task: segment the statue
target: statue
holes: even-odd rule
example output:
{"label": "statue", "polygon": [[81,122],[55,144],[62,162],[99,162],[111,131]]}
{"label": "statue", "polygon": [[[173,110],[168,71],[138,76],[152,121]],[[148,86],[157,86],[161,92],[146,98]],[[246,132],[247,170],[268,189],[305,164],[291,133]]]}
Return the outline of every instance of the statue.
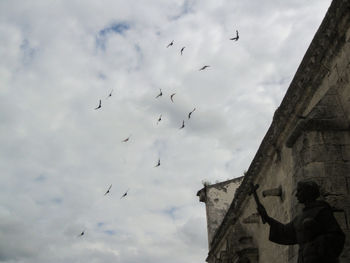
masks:
{"label": "statue", "polygon": [[[298,182],[296,197],[300,203],[304,205],[303,211],[299,214],[289,223],[283,224],[272,218],[268,214],[264,206],[259,202],[257,202],[257,209],[262,219],[262,221],[268,223],[270,227],[269,240],[275,243],[286,245],[290,245],[299,244],[298,263],[337,263],[344,246],[345,236],[334,216],[331,207],[326,201],[316,200],[320,195],[319,188],[315,182],[311,181]],[[258,188],[253,186],[252,193]]]}

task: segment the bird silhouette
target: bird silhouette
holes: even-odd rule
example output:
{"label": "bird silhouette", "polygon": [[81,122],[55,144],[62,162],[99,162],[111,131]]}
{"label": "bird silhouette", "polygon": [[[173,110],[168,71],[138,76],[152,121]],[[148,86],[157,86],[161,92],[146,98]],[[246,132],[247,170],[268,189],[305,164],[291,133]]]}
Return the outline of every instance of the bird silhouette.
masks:
{"label": "bird silhouette", "polygon": [[154,98],[158,98],[162,96],[163,94],[162,95],[162,90],[160,88],[160,93]]}
{"label": "bird silhouette", "polygon": [[124,142],[128,142],[130,138],[130,136],[128,137],[121,141]]}
{"label": "bird silhouette", "polygon": [[98,107],[95,108],[95,110],[102,108],[101,107],[101,100],[99,100],[99,104]]}
{"label": "bird silhouette", "polygon": [[186,126],[185,125],[184,123],[185,123],[183,119],[182,126],[179,128],[182,129]]}
{"label": "bird silhouette", "polygon": [[160,159],[159,157],[157,164],[153,167],[159,167],[160,165]]}
{"label": "bird silhouette", "polygon": [[189,119],[190,119],[192,114],[196,109],[195,107],[190,113],[189,111],[188,118]]}
{"label": "bird silhouette", "polygon": [[78,236],[79,237],[83,236],[85,234],[85,230],[81,232]]}
{"label": "bird silhouette", "polygon": [[185,47],[186,46],[182,47],[180,51],[181,55],[183,55],[183,52],[185,48]]}
{"label": "bird silhouette", "polygon": [[112,96],[113,90],[111,90],[111,91],[107,97],[108,98]]}
{"label": "bird silhouette", "polygon": [[162,119],[162,114],[161,114],[158,119],[157,122],[157,126],[158,124]]}
{"label": "bird silhouette", "polygon": [[109,193],[112,186],[112,184],[111,184],[108,189],[105,193],[104,195],[107,195]]}
{"label": "bird silhouette", "polygon": [[237,29],[236,31],[236,37],[230,38],[230,40],[238,41],[239,37],[239,34]]}
{"label": "bird silhouette", "polygon": [[173,99],[173,98],[176,93],[172,93],[174,94],[171,94],[170,98],[172,102],[174,102]]}
{"label": "bird silhouette", "polygon": [[174,40],[172,40],[167,46],[167,48],[173,45],[174,44]]}
{"label": "bird silhouette", "polygon": [[199,71],[203,70],[211,66],[207,65],[206,65],[204,66],[203,67],[199,69]]}
{"label": "bird silhouette", "polygon": [[129,189],[121,196],[120,200],[121,199],[127,196]]}

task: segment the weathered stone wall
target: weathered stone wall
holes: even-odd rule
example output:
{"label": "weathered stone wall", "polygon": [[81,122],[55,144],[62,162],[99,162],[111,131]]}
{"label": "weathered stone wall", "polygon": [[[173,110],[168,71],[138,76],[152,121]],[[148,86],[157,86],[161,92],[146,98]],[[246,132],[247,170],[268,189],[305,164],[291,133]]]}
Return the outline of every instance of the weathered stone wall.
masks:
{"label": "weathered stone wall", "polygon": [[236,190],[242,181],[243,177],[239,177],[234,179],[223,182],[205,186],[204,188],[198,191],[197,196],[199,196],[201,202],[204,202],[206,207],[207,223],[208,238],[208,242],[209,246],[215,233],[217,229],[220,225],[228,209],[231,204]]}
{"label": "weathered stone wall", "polygon": [[[272,243],[268,239],[269,225],[262,224],[261,220],[256,214],[256,207],[253,197],[248,195],[249,183],[259,184],[258,194],[270,216],[284,223],[291,221],[301,208],[295,197],[297,182],[301,180],[315,180],[321,187],[321,198],[330,203],[334,208],[334,213],[341,227],[346,235],[346,244],[340,259],[340,263],[350,262],[350,99],[350,2],[343,0],[334,0],[321,26],[309,48],[296,74],[280,107],[275,114],[273,122],[258,151],[241,185],[237,190],[233,201],[226,215],[212,239],[207,261],[211,263],[237,262],[257,262],[261,263],[280,262],[296,263],[298,246],[285,246]],[[282,194],[276,195],[280,189]]]}
{"label": "weathered stone wall", "polygon": [[[294,131],[299,135],[293,144],[288,145],[292,148],[292,154],[294,162],[292,180],[292,185],[294,188],[298,181],[303,180],[312,180],[317,182],[321,187],[321,192],[322,198],[332,205],[335,211],[334,213],[340,225],[347,236],[347,240],[345,248],[339,262],[350,262],[350,233],[349,229],[350,203],[350,188],[349,184],[350,166],[350,132],[349,128],[350,112],[350,30],[348,26],[342,39],[338,40],[337,49],[332,50],[334,57],[328,63],[328,73],[323,79],[319,88],[313,97],[309,105],[303,113],[305,119],[301,120]],[[291,201],[291,215],[295,215],[300,207],[294,197]],[[290,262],[296,262],[297,254],[295,249],[289,251]],[[349,22],[348,16],[346,21]]]}

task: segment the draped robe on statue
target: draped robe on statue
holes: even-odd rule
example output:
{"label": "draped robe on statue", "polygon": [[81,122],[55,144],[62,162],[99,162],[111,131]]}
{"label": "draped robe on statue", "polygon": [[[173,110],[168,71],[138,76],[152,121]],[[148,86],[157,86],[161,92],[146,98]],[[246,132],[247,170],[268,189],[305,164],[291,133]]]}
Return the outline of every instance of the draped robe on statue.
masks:
{"label": "draped robe on statue", "polygon": [[328,203],[321,201],[315,201],[306,206],[301,214],[297,216],[288,224],[283,224],[271,218],[270,229],[270,233],[269,237],[270,241],[280,244],[289,245],[299,244],[298,263],[338,263],[338,257],[344,247],[345,235],[338,224]]}

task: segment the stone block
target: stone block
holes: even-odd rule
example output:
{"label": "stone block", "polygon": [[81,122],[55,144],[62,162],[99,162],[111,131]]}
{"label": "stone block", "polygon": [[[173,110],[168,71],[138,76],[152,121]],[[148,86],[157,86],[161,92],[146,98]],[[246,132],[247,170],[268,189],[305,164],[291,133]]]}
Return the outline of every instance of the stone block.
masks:
{"label": "stone block", "polygon": [[[346,71],[347,69],[347,67],[350,62],[347,56],[347,52],[344,48],[341,52],[337,58],[337,67],[340,78]],[[346,44],[345,45],[346,47]]]}
{"label": "stone block", "polygon": [[342,160],[341,147],[337,145],[329,145],[323,144],[325,145],[315,145],[305,149],[301,152],[301,156],[304,164],[306,164],[314,162],[324,162],[337,161]]}
{"label": "stone block", "polygon": [[[338,84],[343,86],[341,88],[340,90],[344,90],[342,89],[346,88],[347,84],[349,84],[349,79],[350,71],[349,73],[350,66],[350,62],[348,62],[348,63],[342,72],[340,78],[341,78],[341,82]],[[337,90],[339,90],[338,88]]]}
{"label": "stone block", "polygon": [[296,245],[292,246],[289,246],[288,253],[288,262],[293,262],[293,259],[296,260],[298,256],[298,246]]}
{"label": "stone block", "polygon": [[[259,258],[259,252],[257,248],[247,248],[242,250],[241,250],[237,252],[237,255],[240,257],[238,258],[243,260],[237,262],[248,262],[257,263]],[[249,260],[246,260],[247,259]]]}
{"label": "stone block", "polygon": [[350,194],[350,177],[346,177],[345,179],[346,181],[347,193]]}
{"label": "stone block", "polygon": [[347,223],[350,231],[350,203],[349,196],[347,196],[346,199],[346,205],[344,209],[345,212],[347,217]]}
{"label": "stone block", "polygon": [[[329,88],[330,88],[328,84],[328,79],[323,79],[321,83],[319,85],[316,92],[315,93],[306,108],[302,115],[307,117],[312,110],[320,101],[325,95],[327,93],[329,93]],[[327,67],[323,64],[321,64],[321,70],[325,70]]]}
{"label": "stone block", "polygon": [[293,148],[296,152],[296,154],[299,154],[299,152],[306,148],[309,148],[313,146],[326,144],[327,145],[331,144],[338,145],[349,144],[350,146],[350,133],[347,131],[335,131],[331,130],[319,131],[308,131],[310,130],[303,132],[294,145]]}
{"label": "stone block", "polygon": [[350,41],[350,29],[348,29],[345,34],[345,42],[349,43]]}
{"label": "stone block", "polygon": [[349,144],[350,146],[350,133],[347,131],[323,131],[321,132],[316,132],[320,134],[319,135],[320,141],[321,141],[325,144],[329,144],[340,145]]}
{"label": "stone block", "polygon": [[345,206],[345,202],[344,204],[345,199],[344,195],[336,194],[332,195],[332,194],[323,198],[324,200],[330,204],[330,206],[338,211],[339,210],[343,211]]}
{"label": "stone block", "polygon": [[350,96],[349,81],[350,77],[349,73],[350,71],[350,67],[348,67],[346,72],[341,76],[342,80],[342,82],[338,84],[339,99],[345,114],[348,118],[349,120],[350,113],[349,115],[350,110],[350,106],[349,108],[350,102]]}
{"label": "stone block", "polygon": [[282,187],[281,185],[275,188],[266,189],[262,191],[262,195],[263,197],[276,196],[280,198],[281,200],[282,198]]}
{"label": "stone block", "polygon": [[[302,158],[300,157],[300,153],[304,148],[304,142],[305,136],[302,134],[295,142],[293,145],[292,152],[292,158],[295,166],[296,165],[301,161],[298,159]],[[297,162],[297,164],[294,163]]]}
{"label": "stone block", "polygon": [[344,45],[344,49],[343,49],[347,58],[349,63],[350,63],[350,41],[347,41]]}
{"label": "stone block", "polygon": [[325,165],[324,162],[314,162],[306,165],[303,169],[303,176],[304,178],[317,177],[326,177],[325,169]]}
{"label": "stone block", "polygon": [[338,162],[329,162],[324,164],[325,170],[326,175],[333,178],[334,177],[344,177],[350,174],[350,164],[342,161]]}
{"label": "stone block", "polygon": [[245,245],[252,246],[253,244],[253,240],[252,236],[243,236],[238,239],[240,240],[238,240],[241,245]]}
{"label": "stone block", "polygon": [[280,222],[287,222],[291,220],[289,213],[289,209],[288,211],[286,210],[282,211],[279,215],[279,219],[282,221]]}
{"label": "stone block", "polygon": [[[315,142],[320,142],[322,144],[332,144],[336,141],[339,141],[340,143],[340,139],[338,139],[333,131],[315,131]],[[317,134],[317,138],[316,136]]]}
{"label": "stone block", "polygon": [[322,99],[320,103],[320,106],[326,106],[337,105],[338,101],[338,97],[337,99],[338,93],[337,94],[336,89],[329,89],[327,93]]}
{"label": "stone block", "polygon": [[242,222],[245,224],[256,224],[260,223],[260,215],[257,213],[253,213],[255,214],[252,214],[249,216],[243,219]]}
{"label": "stone block", "polygon": [[342,157],[344,161],[350,161],[350,144],[348,145],[342,145],[341,147]]}
{"label": "stone block", "polygon": [[332,176],[328,177],[327,178],[326,182],[329,193],[337,195],[345,195],[347,192],[346,181],[346,177],[344,176],[330,177]]}
{"label": "stone block", "polygon": [[227,261],[227,252],[225,251],[220,251],[220,261],[221,259],[224,263],[226,259]]}
{"label": "stone block", "polygon": [[[297,149],[293,147],[292,155],[293,159],[293,166],[294,170],[298,170],[297,169],[304,166],[300,153],[303,150],[298,151]],[[299,145],[301,144],[294,144],[294,146]],[[298,140],[297,141],[298,143]]]}
{"label": "stone block", "polygon": [[328,78],[328,85],[330,86],[334,86],[337,82],[339,78],[339,72],[338,74],[337,64],[335,64],[331,69],[331,70],[327,78]]}
{"label": "stone block", "polygon": [[339,116],[339,112],[338,111],[334,109],[334,104],[322,104],[324,105],[319,105],[314,108],[311,113],[312,119],[333,119],[338,117]]}

